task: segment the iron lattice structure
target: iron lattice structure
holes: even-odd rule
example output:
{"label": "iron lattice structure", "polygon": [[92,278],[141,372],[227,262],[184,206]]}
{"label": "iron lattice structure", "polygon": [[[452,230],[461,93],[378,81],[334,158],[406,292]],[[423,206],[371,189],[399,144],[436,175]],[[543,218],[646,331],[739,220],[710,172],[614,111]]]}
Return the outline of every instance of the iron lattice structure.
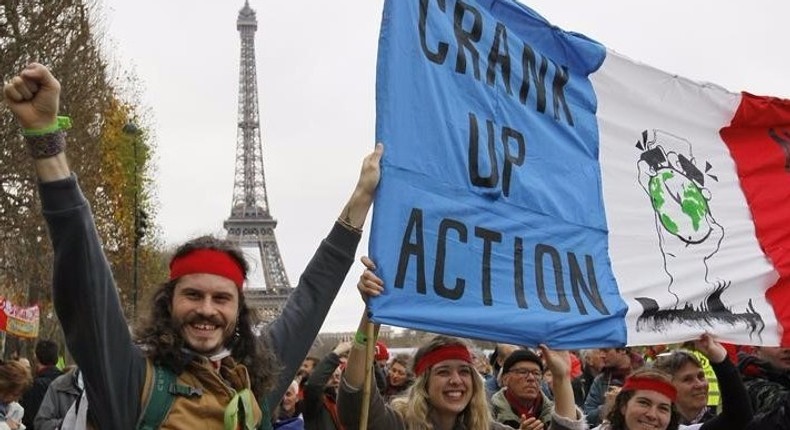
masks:
{"label": "iron lattice structure", "polygon": [[247,285],[244,296],[249,306],[258,311],[260,317],[265,321],[270,321],[280,314],[283,306],[292,290],[283,263],[274,232],[277,222],[270,214],[265,183],[260,130],[254,38],[258,26],[255,11],[251,9],[248,0],[238,14],[237,26],[241,39],[237,140],[233,196],[230,216],[223,224],[227,232],[227,239],[234,241],[244,248],[257,247],[260,253],[264,285]]}

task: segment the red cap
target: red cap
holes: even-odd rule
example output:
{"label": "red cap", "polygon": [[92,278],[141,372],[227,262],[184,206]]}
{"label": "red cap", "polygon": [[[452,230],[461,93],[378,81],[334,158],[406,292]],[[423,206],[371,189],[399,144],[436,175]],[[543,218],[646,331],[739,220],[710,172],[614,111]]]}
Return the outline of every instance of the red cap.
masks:
{"label": "red cap", "polygon": [[387,360],[389,359],[389,355],[388,350],[386,346],[383,342],[379,341],[377,341],[375,347],[375,360],[378,361]]}
{"label": "red cap", "polygon": [[583,372],[581,361],[574,353],[570,353],[569,355],[571,367],[571,379],[576,378],[582,374]]}

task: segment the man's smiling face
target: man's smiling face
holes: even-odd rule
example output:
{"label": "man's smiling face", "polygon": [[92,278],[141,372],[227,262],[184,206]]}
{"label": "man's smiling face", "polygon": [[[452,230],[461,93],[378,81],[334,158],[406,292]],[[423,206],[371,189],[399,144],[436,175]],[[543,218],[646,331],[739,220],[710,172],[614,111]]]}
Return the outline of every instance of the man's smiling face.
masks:
{"label": "man's smiling face", "polygon": [[187,346],[196,352],[206,355],[212,354],[221,350],[233,334],[237,323],[239,304],[239,292],[234,282],[228,278],[211,274],[198,273],[182,276],[174,288],[172,303],[172,317],[175,325],[183,337]]}

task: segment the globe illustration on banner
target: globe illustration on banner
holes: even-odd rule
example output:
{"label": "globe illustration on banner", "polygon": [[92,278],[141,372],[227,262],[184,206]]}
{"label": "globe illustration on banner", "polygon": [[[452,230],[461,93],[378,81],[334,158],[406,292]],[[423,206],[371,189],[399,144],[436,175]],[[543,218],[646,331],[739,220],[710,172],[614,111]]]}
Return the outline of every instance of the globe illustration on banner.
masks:
{"label": "globe illustration on banner", "polygon": [[652,206],[658,215],[661,224],[666,230],[685,242],[694,244],[703,242],[711,233],[711,226],[707,220],[709,212],[708,204],[699,187],[693,181],[671,168],[662,168],[650,180],[649,187]]}

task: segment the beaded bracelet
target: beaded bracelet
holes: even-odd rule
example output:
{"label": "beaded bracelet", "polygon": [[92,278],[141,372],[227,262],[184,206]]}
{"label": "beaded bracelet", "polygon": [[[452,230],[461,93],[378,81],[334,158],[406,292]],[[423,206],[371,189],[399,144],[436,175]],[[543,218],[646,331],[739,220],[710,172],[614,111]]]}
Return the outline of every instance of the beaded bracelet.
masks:
{"label": "beaded bracelet", "polygon": [[41,159],[53,157],[64,151],[66,147],[65,132],[61,131],[51,133],[32,136],[24,136],[31,157],[35,159]]}
{"label": "beaded bracelet", "polygon": [[340,217],[336,220],[347,229],[351,231],[360,234],[364,233],[362,229],[353,225],[349,221],[342,217]]}

